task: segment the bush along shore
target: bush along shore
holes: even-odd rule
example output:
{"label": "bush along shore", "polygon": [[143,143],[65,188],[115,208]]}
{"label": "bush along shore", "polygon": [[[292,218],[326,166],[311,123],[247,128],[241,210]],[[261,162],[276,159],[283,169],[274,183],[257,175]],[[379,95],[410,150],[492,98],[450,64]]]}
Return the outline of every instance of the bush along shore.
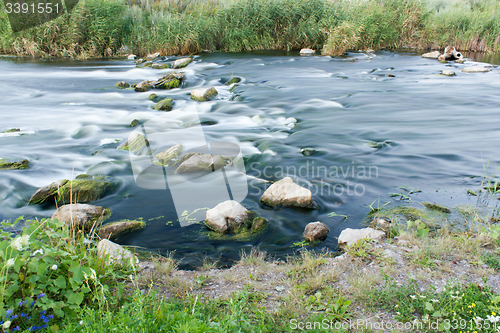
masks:
{"label": "bush along shore", "polygon": [[290,0],[162,0],[158,1],[120,0],[87,0],[80,2],[72,11],[38,27],[15,33],[10,28],[5,8],[0,11],[0,52],[4,53],[42,57],[53,56],[81,58],[118,56],[127,53],[134,53],[141,56],[158,51],[165,55],[182,54],[192,54],[204,51],[298,50],[302,48],[309,48],[327,55],[341,55],[347,50],[388,48],[442,49],[448,45],[455,45],[459,51],[481,51],[500,52],[500,26],[497,20],[500,15],[500,3],[495,0],[472,1],[460,0],[445,1],[431,0],[368,0],[364,1]]}

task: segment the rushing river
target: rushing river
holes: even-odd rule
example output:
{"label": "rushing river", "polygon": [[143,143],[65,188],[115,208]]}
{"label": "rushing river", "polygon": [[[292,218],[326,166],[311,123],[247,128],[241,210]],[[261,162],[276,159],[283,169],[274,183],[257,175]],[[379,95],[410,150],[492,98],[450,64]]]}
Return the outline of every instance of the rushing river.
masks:
{"label": "rushing river", "polygon": [[[205,255],[227,265],[238,259],[240,250],[256,246],[272,255],[282,257],[295,251],[305,225],[320,220],[330,228],[330,234],[315,250],[336,249],[339,232],[346,227],[359,227],[370,210],[367,206],[409,204],[417,206],[421,200],[452,206],[464,204],[476,205],[477,198],[468,196],[466,190],[479,188],[486,164],[500,165],[500,77],[498,67],[488,73],[468,74],[459,72],[466,64],[444,64],[409,53],[377,52],[373,58],[361,53],[352,53],[344,57],[301,57],[296,53],[255,52],[227,54],[202,54],[185,69],[186,81],[180,89],[140,93],[114,88],[115,82],[124,80],[130,83],[156,79],[168,70],[136,68],[132,60],[100,60],[82,61],[30,60],[8,57],[0,57],[0,132],[12,128],[21,128],[21,133],[0,134],[0,158],[11,160],[30,159],[30,168],[25,170],[0,171],[0,219],[12,220],[22,215],[26,218],[51,216],[56,207],[27,205],[30,196],[40,187],[60,179],[71,179],[82,173],[109,175],[121,180],[121,186],[112,194],[92,204],[112,208],[112,220],[143,218],[147,225],[145,229],[118,238],[116,242],[164,254],[173,250],[185,268],[199,266]],[[259,200],[267,184],[248,176],[249,194],[242,203],[270,221],[267,231],[255,239],[244,241],[216,240],[209,237],[200,223],[181,228],[168,190],[149,190],[138,187],[134,181],[128,152],[115,149],[134,130],[128,126],[134,118],[146,123],[160,113],[151,109],[148,97],[153,92],[171,97],[175,100],[174,110],[164,115],[180,125],[191,120],[190,115],[197,114],[204,122],[203,130],[208,142],[224,141],[238,144],[244,157],[247,175],[273,181],[289,175],[302,185],[311,189],[318,208],[312,210],[288,208],[275,210],[262,205]],[[219,91],[219,98],[208,102],[190,101],[189,90],[203,86],[215,86]],[[422,190],[411,195],[412,202],[389,196],[405,188]],[[236,75],[244,79],[231,91],[222,82]],[[440,71],[450,66],[456,69],[457,77],[439,76]],[[308,157],[300,153],[304,147],[318,151]]]}

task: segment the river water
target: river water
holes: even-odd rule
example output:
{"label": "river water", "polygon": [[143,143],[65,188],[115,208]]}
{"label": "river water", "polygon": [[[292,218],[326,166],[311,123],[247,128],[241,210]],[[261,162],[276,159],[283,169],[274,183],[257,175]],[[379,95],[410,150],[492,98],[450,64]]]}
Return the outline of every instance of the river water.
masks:
{"label": "river water", "polygon": [[[485,74],[466,74],[459,71],[468,64],[444,64],[409,53],[380,52],[372,57],[362,53],[351,53],[343,57],[301,57],[296,53],[264,52],[217,54],[202,54],[185,69],[186,81],[180,89],[153,92],[174,98],[174,110],[163,115],[179,126],[185,125],[197,115],[204,123],[203,132],[208,142],[233,142],[242,149],[247,175],[271,181],[278,180],[288,175],[300,184],[312,190],[317,209],[272,209],[260,204],[259,199],[268,184],[248,176],[248,194],[242,203],[270,221],[267,231],[256,238],[242,241],[213,239],[200,223],[181,227],[169,191],[139,188],[134,181],[128,152],[115,148],[131,134],[130,121],[137,119],[144,123],[158,116],[160,112],[151,109],[150,92],[141,93],[114,88],[115,82],[124,80],[130,83],[156,79],[170,70],[136,68],[131,60],[60,61],[52,60],[31,60],[9,57],[0,57],[0,131],[20,127],[21,133],[0,134],[0,158],[11,160],[29,159],[31,163],[28,170],[0,171],[0,219],[13,220],[22,214],[25,218],[50,217],[56,207],[27,206],[27,202],[36,189],[59,179],[71,179],[82,173],[110,175],[122,181],[120,187],[113,193],[94,203],[113,209],[112,221],[141,218],[148,224],[145,229],[117,238],[118,243],[162,254],[173,251],[185,269],[199,266],[205,255],[227,266],[238,259],[240,251],[256,246],[280,258],[296,251],[305,224],[320,220],[330,228],[329,237],[313,248],[335,250],[340,231],[347,227],[360,227],[370,209],[369,205],[418,205],[423,200],[450,206],[461,204],[477,205],[477,198],[468,196],[467,189],[478,189],[487,163],[492,174],[498,173],[500,137],[500,77],[498,67]],[[197,102],[189,100],[189,92],[193,87],[215,86],[219,92],[219,98],[208,102]],[[234,75],[243,80],[232,91],[222,83]],[[389,196],[396,192],[408,193],[409,188],[422,191],[410,195],[411,201]],[[439,76],[440,71],[449,67],[455,68],[457,77]],[[307,157],[300,153],[303,148],[313,148],[317,152]],[[210,185],[200,184],[200,193],[210,193]]]}

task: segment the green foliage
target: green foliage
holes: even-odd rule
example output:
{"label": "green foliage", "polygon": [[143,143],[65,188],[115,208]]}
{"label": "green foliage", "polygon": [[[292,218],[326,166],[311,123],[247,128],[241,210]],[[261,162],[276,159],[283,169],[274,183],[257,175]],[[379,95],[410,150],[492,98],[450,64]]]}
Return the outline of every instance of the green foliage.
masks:
{"label": "green foliage", "polygon": [[396,319],[402,322],[412,321],[416,319],[424,324],[423,328],[428,327],[430,322],[439,322],[438,331],[453,332],[464,330],[487,332],[496,332],[495,323],[500,322],[500,296],[493,293],[490,288],[471,283],[470,285],[449,284],[445,286],[443,291],[439,292],[432,288],[423,292],[412,279],[408,284],[398,285],[394,281],[386,276],[386,283],[382,289],[373,291],[370,300],[372,306],[380,306],[386,309],[395,311],[397,315]]}
{"label": "green foliage", "polygon": [[6,231],[10,228],[15,229],[11,224],[3,223],[4,229],[1,233],[0,252],[0,315],[5,315],[7,310],[15,308],[18,303],[28,299],[34,299],[42,295],[46,296],[37,300],[37,308],[59,317],[75,311],[85,304],[89,305],[95,302],[103,302],[109,287],[106,283],[112,284],[114,274],[114,266],[106,264],[106,258],[98,256],[95,248],[88,248],[81,236],[76,240],[71,239],[63,222],[49,219],[44,219],[40,221],[27,221],[20,234],[14,237]]}

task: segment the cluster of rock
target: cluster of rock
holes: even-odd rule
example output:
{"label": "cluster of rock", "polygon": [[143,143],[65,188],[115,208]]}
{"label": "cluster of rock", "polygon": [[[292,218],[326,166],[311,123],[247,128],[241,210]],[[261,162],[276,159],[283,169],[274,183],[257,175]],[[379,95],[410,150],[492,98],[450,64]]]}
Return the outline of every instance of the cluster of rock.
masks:
{"label": "cluster of rock", "polygon": [[[449,46],[445,48],[443,55],[438,51],[434,51],[426,53],[422,55],[423,58],[436,59],[442,62],[455,61],[455,63],[463,63],[466,61],[462,54],[458,52],[455,47]],[[473,66],[466,67],[462,69],[462,72],[467,73],[483,73],[491,71],[490,67],[482,66],[475,65]],[[441,73],[441,75],[446,76],[454,76],[457,74],[453,70],[449,69],[444,69]]]}

